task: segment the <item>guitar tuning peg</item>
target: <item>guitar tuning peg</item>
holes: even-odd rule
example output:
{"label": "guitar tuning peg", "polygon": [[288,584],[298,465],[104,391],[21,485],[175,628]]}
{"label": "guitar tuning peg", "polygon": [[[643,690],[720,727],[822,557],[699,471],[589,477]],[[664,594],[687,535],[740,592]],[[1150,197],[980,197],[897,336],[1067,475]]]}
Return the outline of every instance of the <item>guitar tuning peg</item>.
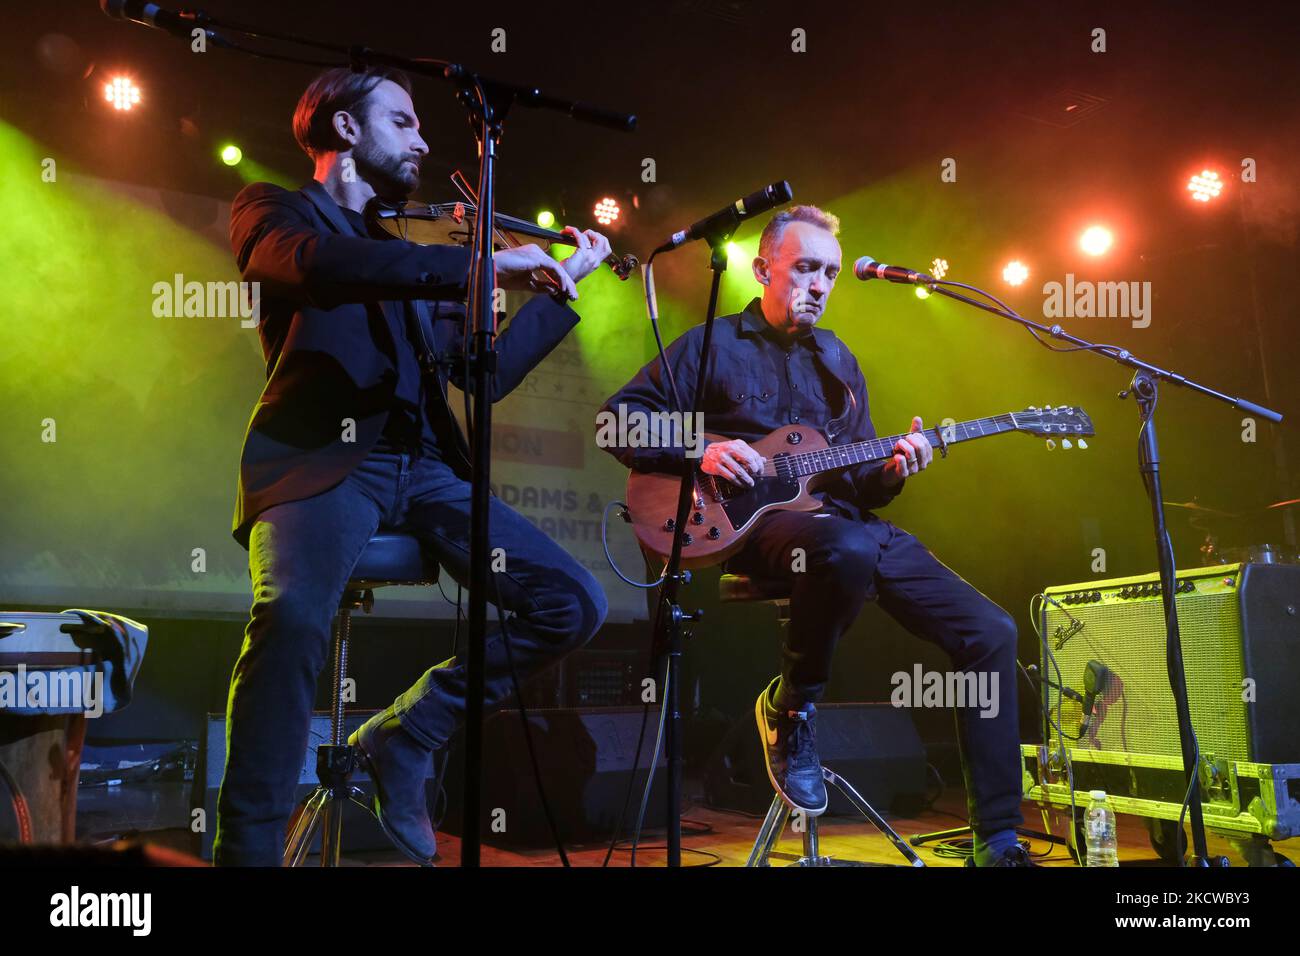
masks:
{"label": "guitar tuning peg", "polygon": [[1062,447],[1067,450],[1071,449],[1073,447],[1071,441],[1068,439],[1062,439]]}
{"label": "guitar tuning peg", "polygon": [[1077,440],[1077,444],[1078,448],[1086,450],[1089,447],[1084,439],[1081,438]]}
{"label": "guitar tuning peg", "polygon": [[1048,450],[1054,450],[1056,447],[1056,440],[1049,438],[1046,441],[1046,446]]}

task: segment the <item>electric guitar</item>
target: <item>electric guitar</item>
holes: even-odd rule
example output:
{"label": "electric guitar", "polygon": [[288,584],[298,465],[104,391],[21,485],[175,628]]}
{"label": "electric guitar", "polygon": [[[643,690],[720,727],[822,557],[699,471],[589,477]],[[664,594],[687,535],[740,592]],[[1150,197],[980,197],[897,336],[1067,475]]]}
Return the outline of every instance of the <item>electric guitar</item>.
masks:
{"label": "electric guitar", "polygon": [[[902,434],[842,445],[830,445],[818,430],[800,424],[780,427],[750,446],[765,460],[753,487],[743,486],[696,469],[693,498],[682,550],[683,568],[705,567],[722,562],[738,550],[760,515],[773,510],[817,510],[822,503],[811,494],[825,479],[820,476],[852,465],[888,460]],[[1082,409],[1069,406],[1038,408],[1031,406],[1023,411],[925,429],[923,433],[943,457],[951,444],[1015,431],[1047,437],[1048,447],[1087,448],[1085,438],[1095,434],[1090,418]],[[628,513],[638,541],[647,552],[666,558],[671,551],[681,480],[676,474],[631,472],[627,488]],[[710,441],[727,440],[720,435],[704,434]]]}

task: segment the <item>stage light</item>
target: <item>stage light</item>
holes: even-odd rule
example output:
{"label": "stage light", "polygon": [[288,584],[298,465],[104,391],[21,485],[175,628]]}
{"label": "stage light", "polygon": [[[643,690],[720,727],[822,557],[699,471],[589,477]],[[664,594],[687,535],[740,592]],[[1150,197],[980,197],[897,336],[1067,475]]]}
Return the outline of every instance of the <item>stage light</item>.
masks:
{"label": "stage light", "polygon": [[728,241],[725,246],[725,249],[728,259],[739,259],[745,257],[745,251],[739,244],[733,241]]}
{"label": "stage light", "polygon": [[1005,266],[1002,272],[1003,279],[1010,285],[1017,286],[1025,282],[1029,274],[1028,268],[1018,260],[1014,260]]}
{"label": "stage light", "polygon": [[1079,244],[1081,249],[1086,253],[1093,256],[1099,256],[1105,254],[1110,248],[1113,242],[1113,236],[1109,229],[1099,226],[1091,226],[1082,233]]}
{"label": "stage light", "polygon": [[[917,285],[915,288],[915,294],[918,299],[927,299],[931,294],[929,289],[922,285]],[[934,277],[939,278],[939,275]]]}
{"label": "stage light", "polygon": [[551,228],[555,223],[555,216],[550,210],[544,210],[538,213],[536,221],[539,226],[543,228]]}
{"label": "stage light", "polygon": [[1207,202],[1219,196],[1223,188],[1223,183],[1217,172],[1204,168],[1199,174],[1192,176],[1187,185],[1187,189],[1192,195],[1194,201]]}
{"label": "stage light", "polygon": [[128,76],[116,76],[104,86],[105,99],[118,111],[130,111],[133,107],[141,102],[141,91]]}
{"label": "stage light", "polygon": [[223,163],[228,166],[237,166],[243,159],[242,151],[237,145],[231,144],[227,144],[220,150],[220,157]]}
{"label": "stage light", "polygon": [[[947,260],[940,258],[934,258],[931,263],[931,275],[938,280],[944,278],[949,267]],[[917,286],[919,291],[922,287]]]}
{"label": "stage light", "polygon": [[602,225],[609,225],[618,220],[621,212],[620,208],[615,200],[609,197],[603,197],[596,205],[593,210],[596,221]]}

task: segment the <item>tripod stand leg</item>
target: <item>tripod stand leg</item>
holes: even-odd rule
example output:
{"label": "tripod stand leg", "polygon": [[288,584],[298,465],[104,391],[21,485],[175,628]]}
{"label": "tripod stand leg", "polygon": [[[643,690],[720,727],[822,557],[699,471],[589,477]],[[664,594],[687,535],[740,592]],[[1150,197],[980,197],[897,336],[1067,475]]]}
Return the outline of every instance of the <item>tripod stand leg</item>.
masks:
{"label": "tripod stand leg", "polygon": [[321,832],[321,848],[320,859],[322,867],[339,867],[343,811],[346,804],[345,800],[330,793],[323,814],[323,824]]}
{"label": "tripod stand leg", "polygon": [[779,797],[772,802],[746,864],[746,867],[768,866],[770,853],[785,825],[789,815],[789,808]]}
{"label": "tripod stand leg", "polygon": [[826,782],[832,785],[852,803],[854,807],[891,841],[896,849],[915,867],[923,867],[925,864],[900,835],[895,832],[884,819],[846,780],[828,769],[823,768],[823,774]]}
{"label": "tripod stand leg", "polygon": [[319,822],[321,812],[329,796],[329,791],[323,787],[317,787],[304,801],[299,810],[286,843],[283,861],[284,866],[296,867],[301,865],[310,846]]}

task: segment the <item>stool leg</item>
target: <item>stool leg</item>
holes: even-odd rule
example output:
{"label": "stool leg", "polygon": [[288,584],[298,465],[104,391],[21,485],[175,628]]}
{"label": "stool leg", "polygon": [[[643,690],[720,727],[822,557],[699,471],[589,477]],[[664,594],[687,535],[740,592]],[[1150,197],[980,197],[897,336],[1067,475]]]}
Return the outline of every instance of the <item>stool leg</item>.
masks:
{"label": "stool leg", "polygon": [[343,599],[334,631],[330,740],[317,748],[317,786],[302,804],[286,843],[283,861],[288,867],[301,865],[317,832],[321,836],[320,863],[321,867],[337,867],[340,863],[343,812],[346,803],[354,797],[350,780],[355,761],[354,749],[344,744],[344,698],[348,664],[351,604],[356,596],[350,592]]}
{"label": "stool leg", "polygon": [[771,804],[747,861],[746,867],[768,866],[770,853],[784,828],[789,816],[789,808],[779,796],[775,796]]}
{"label": "stool leg", "polygon": [[820,852],[817,817],[805,816],[805,828],[803,834],[803,859],[800,864],[807,866],[817,866],[822,865]]}
{"label": "stool leg", "polygon": [[322,808],[329,798],[329,791],[322,786],[317,786],[308,796],[300,807],[287,841],[283,859],[283,865],[289,867],[301,866],[311,845],[319,824]]}
{"label": "stool leg", "polygon": [[350,610],[344,606],[339,615],[334,650],[331,725],[331,743],[334,747],[343,745],[344,711],[344,695],[348,666],[350,631]]}

